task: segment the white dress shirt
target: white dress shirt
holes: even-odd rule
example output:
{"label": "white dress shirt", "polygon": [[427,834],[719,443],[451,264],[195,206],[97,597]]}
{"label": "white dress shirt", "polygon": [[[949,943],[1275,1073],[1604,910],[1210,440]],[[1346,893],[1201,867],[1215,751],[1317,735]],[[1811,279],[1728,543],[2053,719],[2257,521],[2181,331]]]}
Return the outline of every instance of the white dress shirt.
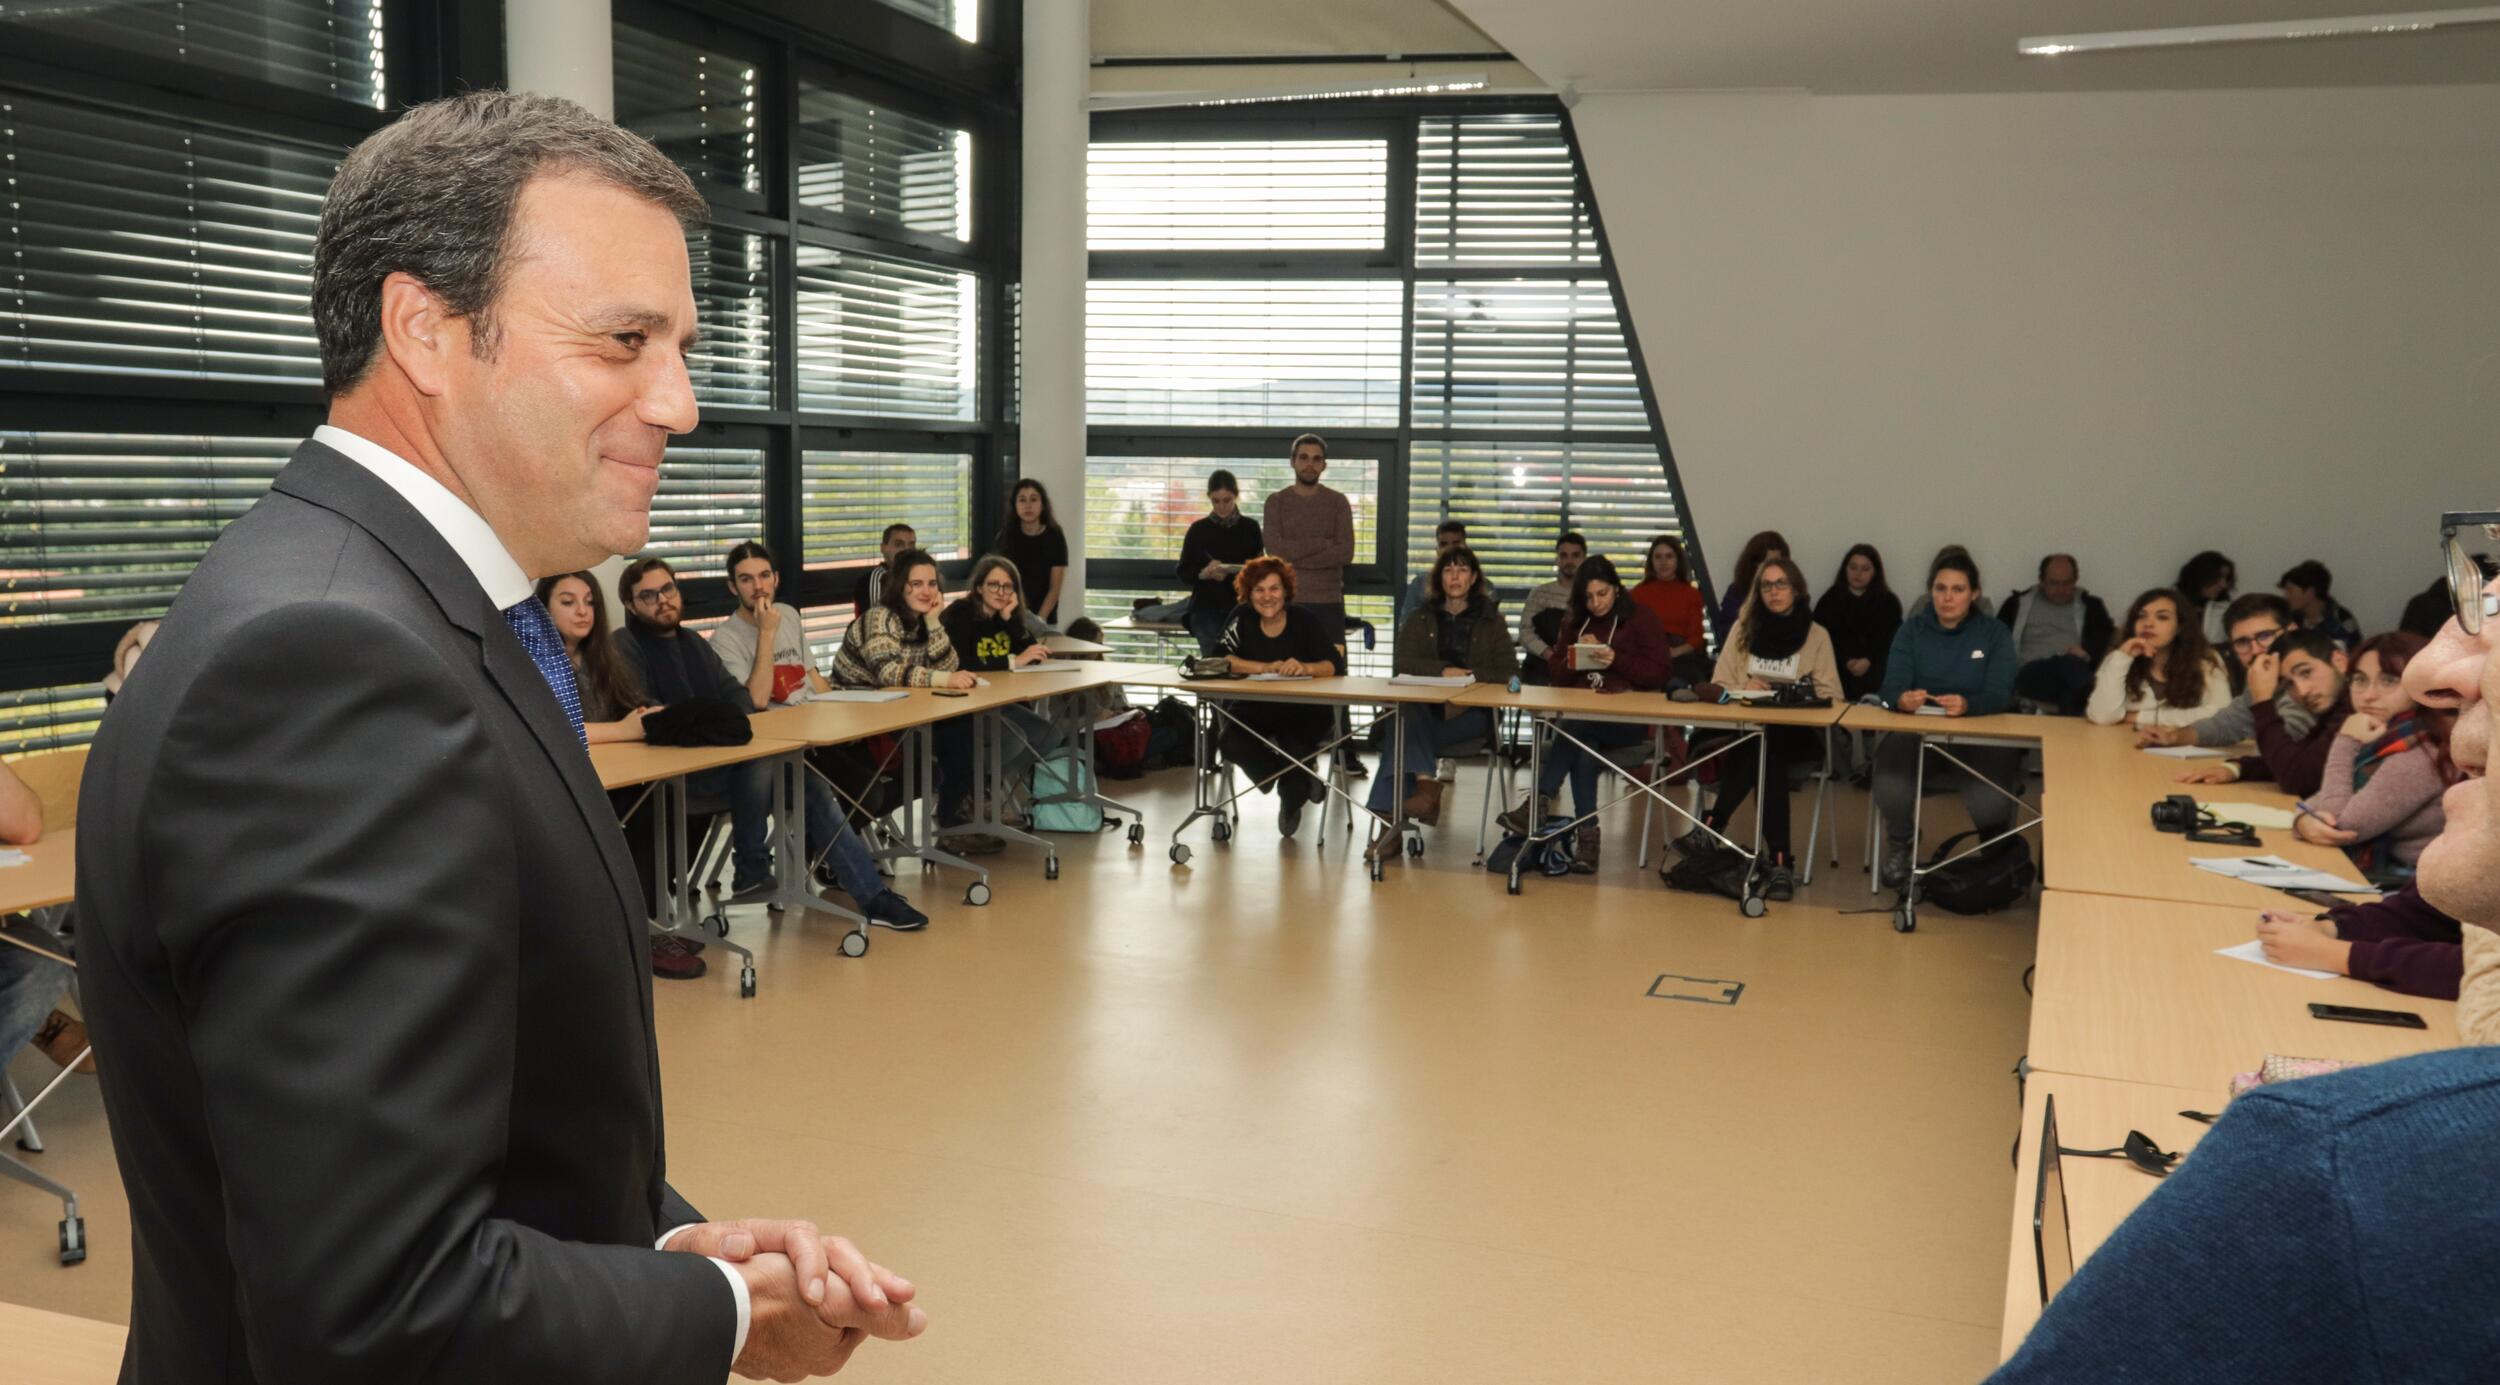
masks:
{"label": "white dress shirt", "polygon": [[[534,585],[487,522],[438,480],[386,448],[347,430],[325,424],[316,428],[311,438],[358,463],[402,496],[454,550],[499,612],[533,596]],[[732,1361],[742,1354],[751,1324],[752,1302],[741,1272],[728,1261],[713,1258],[730,1284],[737,1309]],[[668,1241],[687,1228],[674,1226],[656,1240],[655,1249],[664,1249]]]}

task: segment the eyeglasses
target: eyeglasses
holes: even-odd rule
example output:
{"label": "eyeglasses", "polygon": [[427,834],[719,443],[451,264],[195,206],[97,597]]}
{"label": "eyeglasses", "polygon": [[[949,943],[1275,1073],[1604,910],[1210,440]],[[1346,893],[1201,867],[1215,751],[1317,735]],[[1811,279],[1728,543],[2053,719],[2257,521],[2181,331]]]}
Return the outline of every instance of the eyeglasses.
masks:
{"label": "eyeglasses", "polygon": [[639,606],[657,605],[665,597],[673,597],[678,595],[679,587],[673,580],[656,587],[637,589],[633,594],[633,602]]}
{"label": "eyeglasses", "polygon": [[1784,592],[1793,590],[1791,583],[1785,579],[1777,578],[1762,580],[1758,589],[1766,593],[1775,591]]}
{"label": "eyeglasses", "polygon": [[2265,652],[2283,632],[2279,627],[2256,634],[2235,637],[2230,640],[2230,647],[2236,652],[2244,656]]}
{"label": "eyeglasses", "polygon": [[1016,593],[1016,587],[1013,583],[1001,581],[986,581],[980,585],[983,592],[1010,595]]}
{"label": "eyeglasses", "polygon": [[2500,512],[2443,512],[2441,523],[2448,581],[2460,628],[2469,635],[2480,635],[2485,620],[2500,616],[2500,593],[2485,592],[2486,580],[2483,567],[2457,538],[2457,530],[2470,526],[2480,526],[2488,538],[2500,539]]}

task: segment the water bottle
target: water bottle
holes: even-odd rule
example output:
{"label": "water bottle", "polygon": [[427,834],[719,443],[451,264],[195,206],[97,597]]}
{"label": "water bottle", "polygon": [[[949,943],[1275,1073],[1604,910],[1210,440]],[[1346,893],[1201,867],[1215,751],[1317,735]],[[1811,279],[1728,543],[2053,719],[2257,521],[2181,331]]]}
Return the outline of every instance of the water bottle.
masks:
{"label": "water bottle", "polygon": [[1515,695],[1521,692],[1522,686],[1520,676],[1515,673],[1509,678],[1507,685],[1507,691],[1511,694]]}

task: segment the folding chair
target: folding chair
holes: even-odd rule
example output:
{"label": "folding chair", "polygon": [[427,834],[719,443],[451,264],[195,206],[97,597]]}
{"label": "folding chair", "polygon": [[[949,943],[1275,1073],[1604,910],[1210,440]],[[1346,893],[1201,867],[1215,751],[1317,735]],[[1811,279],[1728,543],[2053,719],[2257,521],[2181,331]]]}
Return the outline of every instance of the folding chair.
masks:
{"label": "folding chair", "polygon": [[[82,1263],[87,1255],[86,1230],[74,1190],[33,1169],[11,1155],[0,1153],[0,1177],[22,1183],[60,1200],[65,1213],[59,1224],[58,1259],[63,1266]],[[92,1049],[83,1051],[31,1100],[26,1100],[5,1070],[5,1061],[15,1055],[0,1053],[0,1114],[9,1118],[0,1125],[0,1140],[16,1131],[18,1148],[28,1153],[43,1153],[44,1145],[33,1121],[33,1111],[73,1074]],[[58,906],[11,922],[12,933],[35,945],[34,949],[71,967],[70,990],[76,991],[76,965],[55,928],[68,912],[68,906]],[[0,942],[0,949],[16,945]]]}

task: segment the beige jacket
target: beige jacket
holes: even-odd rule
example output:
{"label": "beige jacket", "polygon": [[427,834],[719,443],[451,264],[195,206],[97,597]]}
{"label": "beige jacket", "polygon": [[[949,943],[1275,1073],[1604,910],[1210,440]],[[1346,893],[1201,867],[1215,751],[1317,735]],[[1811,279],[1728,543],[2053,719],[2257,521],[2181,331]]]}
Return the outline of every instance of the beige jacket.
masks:
{"label": "beige jacket", "polygon": [[1766,665],[1754,659],[1746,647],[1748,627],[1743,621],[1724,644],[1713,672],[1713,681],[1726,689],[1742,689],[1749,679],[1758,678],[1767,683],[1810,682],[1818,694],[1838,702],[1842,697],[1835,654],[1828,632],[1818,624],[1810,624],[1804,643],[1790,659]]}

